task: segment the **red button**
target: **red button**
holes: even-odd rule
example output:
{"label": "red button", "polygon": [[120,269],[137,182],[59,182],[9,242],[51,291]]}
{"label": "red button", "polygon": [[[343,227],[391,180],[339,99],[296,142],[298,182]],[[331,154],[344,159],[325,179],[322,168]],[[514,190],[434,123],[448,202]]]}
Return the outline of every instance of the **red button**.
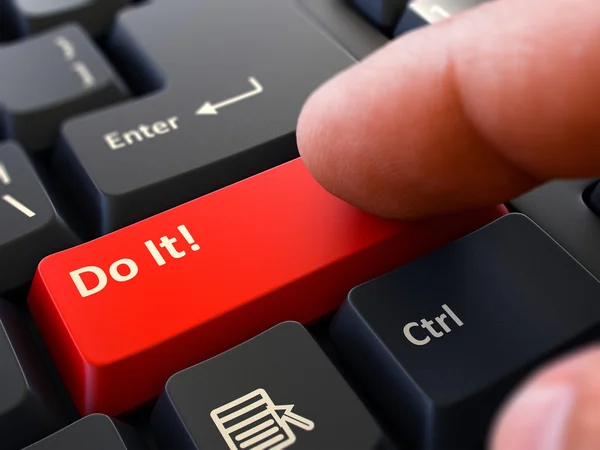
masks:
{"label": "red button", "polygon": [[115,416],[140,405],[158,395],[171,374],[217,354],[281,322],[291,319],[306,324],[338,308],[350,289],[484,225],[506,213],[504,206],[424,223],[402,223],[377,218],[352,207],[323,190],[310,176],[302,162],[298,159],[91,242],[51,256],[41,261],[29,297],[30,309],[81,415],[99,412]]}

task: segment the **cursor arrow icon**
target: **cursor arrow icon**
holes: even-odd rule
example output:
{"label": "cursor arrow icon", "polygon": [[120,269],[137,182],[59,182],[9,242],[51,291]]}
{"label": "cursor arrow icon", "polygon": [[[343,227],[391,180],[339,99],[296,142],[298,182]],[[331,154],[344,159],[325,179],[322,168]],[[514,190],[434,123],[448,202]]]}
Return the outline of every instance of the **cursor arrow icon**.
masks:
{"label": "cursor arrow icon", "polygon": [[197,115],[218,115],[218,110],[222,108],[236,103],[254,96],[261,94],[264,90],[262,86],[255,77],[248,78],[248,82],[252,85],[253,89],[250,91],[240,95],[215,104],[208,102],[204,103],[195,113]]}

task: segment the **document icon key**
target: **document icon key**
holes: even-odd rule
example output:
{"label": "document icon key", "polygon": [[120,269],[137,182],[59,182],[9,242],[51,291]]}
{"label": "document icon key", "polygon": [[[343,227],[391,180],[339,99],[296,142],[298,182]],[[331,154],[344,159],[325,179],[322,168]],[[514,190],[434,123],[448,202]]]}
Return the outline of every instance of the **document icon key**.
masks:
{"label": "document icon key", "polygon": [[177,373],[170,378],[152,413],[151,426],[159,448],[185,450],[388,450],[395,448],[308,331],[298,323],[285,322],[215,357]]}
{"label": "document icon key", "polygon": [[282,405],[276,406],[264,389],[258,389],[211,411],[211,417],[228,446],[230,450],[280,450],[288,447],[296,442],[296,437],[290,425],[309,431],[314,429],[314,422],[292,412],[294,405]]}

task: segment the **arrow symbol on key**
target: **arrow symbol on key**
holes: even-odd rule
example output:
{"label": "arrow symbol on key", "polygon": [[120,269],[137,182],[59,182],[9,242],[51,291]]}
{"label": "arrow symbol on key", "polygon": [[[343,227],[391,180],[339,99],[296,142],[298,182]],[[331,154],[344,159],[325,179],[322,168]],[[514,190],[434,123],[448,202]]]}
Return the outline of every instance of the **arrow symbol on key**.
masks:
{"label": "arrow symbol on key", "polygon": [[264,90],[262,86],[255,77],[251,77],[247,80],[254,88],[250,91],[240,95],[221,102],[219,103],[213,104],[209,102],[204,103],[201,108],[196,111],[196,115],[218,115],[218,109],[231,105],[254,96],[261,94]]}
{"label": "arrow symbol on key", "polygon": [[0,162],[0,182],[5,185],[9,185],[11,183],[11,179],[9,174],[3,163]]}

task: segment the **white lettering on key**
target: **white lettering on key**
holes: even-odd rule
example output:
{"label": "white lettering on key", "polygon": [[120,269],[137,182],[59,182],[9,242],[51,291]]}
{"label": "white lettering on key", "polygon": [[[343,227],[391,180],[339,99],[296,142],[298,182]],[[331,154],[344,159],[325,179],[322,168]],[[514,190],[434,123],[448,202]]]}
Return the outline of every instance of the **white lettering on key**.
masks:
{"label": "white lettering on key", "polygon": [[[69,274],[77,290],[82,298],[88,297],[104,290],[107,286],[111,279],[119,283],[128,282],[137,276],[139,272],[138,264],[133,260],[129,258],[123,258],[112,263],[108,269],[108,276],[105,270],[100,267],[91,265],[70,272]],[[181,259],[188,254],[199,251],[201,248],[186,226],[183,224],[176,227],[181,234],[192,251],[188,253],[181,250],[181,246],[186,244],[181,241],[178,245],[179,249],[175,248],[174,244],[178,242],[177,238],[162,237],[158,246],[150,239],[144,242],[146,248],[156,263],[158,267],[166,265],[168,261]],[[82,276],[83,274],[88,274],[85,282]],[[167,258],[167,252],[169,257],[172,259]]]}
{"label": "white lettering on key", "polygon": [[75,59],[76,54],[75,49],[71,41],[63,36],[58,36],[53,42],[62,50],[63,56],[66,61],[71,61]]}
{"label": "white lettering on key", "polygon": [[73,69],[80,77],[85,88],[91,88],[95,86],[96,80],[94,76],[86,64],[80,61],[76,61],[78,62],[73,63]]}
{"label": "white lettering on key", "polygon": [[26,216],[30,218],[35,216],[37,214],[10,195],[7,194],[2,197],[3,200],[14,208],[16,209]]}
{"label": "white lettering on key", "polygon": [[151,240],[145,242],[145,246],[149,251],[151,255],[154,259],[158,266],[162,266],[166,264],[165,260],[162,256],[160,252],[155,245]]}
{"label": "white lettering on key", "polygon": [[[452,331],[452,328],[445,322],[448,318],[452,319],[458,327],[462,327],[464,324],[462,320],[445,304],[441,307],[447,314],[441,314],[433,319],[435,320],[421,319],[420,324],[417,322],[411,322],[405,325],[403,329],[403,332],[407,340],[414,345],[421,346],[428,344],[431,340],[431,335],[435,338],[440,338]],[[426,336],[422,338],[417,337],[411,329],[420,328],[427,331],[430,336]],[[441,327],[443,331],[439,331],[434,328],[435,322]]]}
{"label": "white lettering on key", "polygon": [[[108,278],[104,270],[96,266],[88,266],[77,270],[70,272],[70,276],[74,283],[82,298],[88,297],[102,291],[108,285]],[[113,263],[109,269],[109,273],[113,280],[120,282],[125,282],[130,280],[138,274],[138,266],[132,259],[123,259]],[[97,279],[94,287],[88,287],[80,276],[85,273],[94,274]],[[126,266],[129,271],[125,276],[119,272],[119,266]]]}
{"label": "white lettering on key", "polygon": [[125,143],[124,145],[120,139],[119,134],[120,133],[114,132],[107,134],[103,137],[108,145],[112,150],[116,150],[125,147]]}
{"label": "white lettering on key", "polygon": [[145,124],[141,124],[136,128],[122,132],[114,131],[108,133],[103,136],[105,142],[111,150],[117,150],[149,140],[154,139],[159,136],[164,135],[179,129],[178,118],[176,115],[167,119],[155,122],[151,125]]}
{"label": "white lettering on key", "polygon": [[161,239],[160,247],[164,248],[168,251],[169,255],[175,259],[183,258],[187,253],[184,251],[179,252],[173,244],[177,242],[177,238],[168,238],[167,236],[163,236]]}
{"label": "white lettering on key", "polygon": [[260,82],[254,77],[249,77],[248,81],[252,87],[252,90],[221,102],[214,104],[210,102],[205,102],[196,112],[196,116],[219,115],[218,110],[224,107],[232,105],[239,102],[263,93],[264,89]]}
{"label": "white lettering on key", "polygon": [[405,326],[403,331],[406,338],[413,344],[419,346],[425,345],[431,341],[431,338],[428,336],[423,339],[418,339],[414,337],[410,330],[415,327],[419,327],[419,324],[416,322],[411,322],[406,325]]}
{"label": "white lettering on key", "polygon": [[8,171],[5,167],[1,161],[0,164],[0,182],[5,185],[7,185],[11,184],[11,178]]}
{"label": "white lettering on key", "polygon": [[[128,281],[133,278],[138,274],[138,267],[135,262],[130,259],[124,259],[117,261],[110,266],[109,272],[111,276],[115,281],[120,282],[124,282]],[[128,275],[122,275],[119,271],[119,266],[123,266],[123,265],[128,267],[129,271]]]}
{"label": "white lettering on key", "polygon": [[[89,266],[70,272],[70,275],[73,281],[81,296],[84,298],[97,293],[101,291],[106,287],[108,280],[106,275],[104,271],[98,267],[94,266]],[[94,274],[97,278],[97,282],[96,286],[92,288],[88,288],[81,278],[82,273],[90,273]]]}

